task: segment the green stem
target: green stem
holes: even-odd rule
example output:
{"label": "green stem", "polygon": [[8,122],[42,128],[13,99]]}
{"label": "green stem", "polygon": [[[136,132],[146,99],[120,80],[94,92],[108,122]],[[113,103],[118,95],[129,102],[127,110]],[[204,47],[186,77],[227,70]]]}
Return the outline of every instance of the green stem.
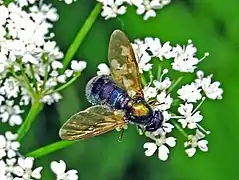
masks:
{"label": "green stem", "polygon": [[48,67],[49,67],[49,63],[48,62],[45,66],[45,74],[42,87],[41,88],[40,92],[42,92],[44,90],[46,82],[47,82],[49,74]]}
{"label": "green stem", "polygon": [[64,58],[63,61],[63,66],[62,73],[67,68],[70,62],[78,49],[86,35],[95,21],[98,15],[100,14],[101,10],[101,5],[102,4],[98,3],[96,5],[82,27],[78,32],[76,37],[73,42],[70,46],[66,53]]}
{"label": "green stem", "polygon": [[146,86],[147,83],[145,78],[144,74],[139,75],[141,76],[141,81],[144,87],[145,86]]}
{"label": "green stem", "polygon": [[17,133],[18,135],[18,141],[21,141],[22,139],[26,134],[29,130],[31,125],[36,118],[36,117],[39,113],[41,110],[43,106],[43,104],[41,102],[37,101],[35,101],[32,105],[28,114],[24,122],[23,123],[20,127]]}
{"label": "green stem", "polygon": [[26,154],[26,156],[30,157],[39,158],[43,156],[47,155],[58,150],[65,148],[79,141],[70,141],[62,140],[57,142],[56,142],[52,144],[42,147],[31,152]]}
{"label": "green stem", "polygon": [[154,77],[152,71],[150,69],[149,73],[150,83],[149,81],[149,86],[153,83],[153,79]]}
{"label": "green stem", "polygon": [[[32,86],[31,85],[30,81],[25,71],[25,68],[23,66],[22,59],[17,59],[18,63],[19,66],[21,70],[21,74],[25,82],[25,85],[26,83],[32,95],[32,97],[35,97],[35,92]],[[33,73],[33,78],[35,78],[34,74]]]}
{"label": "green stem", "polygon": [[[25,80],[24,77],[21,76],[18,76],[13,69],[10,71],[16,80],[25,87],[32,96],[34,96],[34,92],[31,86],[30,87],[30,83],[29,85]],[[20,78],[22,77],[22,79]]]}
{"label": "green stem", "polygon": [[81,74],[82,73],[78,73],[76,74],[75,75],[75,76],[65,84],[64,84],[58,88],[54,90],[53,90],[50,92],[46,91],[44,94],[46,95],[56,92],[60,91],[64,89],[76,81],[77,79]]}
{"label": "green stem", "polygon": [[169,88],[167,92],[168,93],[170,93],[180,82],[183,78],[182,76],[178,78]]}
{"label": "green stem", "polygon": [[188,135],[181,126],[177,123],[175,119],[171,119],[170,122],[174,123],[173,124],[179,131],[181,133],[188,139]]}
{"label": "green stem", "polygon": [[157,80],[159,80],[161,76],[162,68],[160,61],[159,63],[157,73]]}
{"label": "green stem", "polygon": [[37,80],[36,81],[34,70],[32,65],[30,65],[30,71],[33,78],[33,82],[36,92],[37,93],[38,93],[38,89]]}

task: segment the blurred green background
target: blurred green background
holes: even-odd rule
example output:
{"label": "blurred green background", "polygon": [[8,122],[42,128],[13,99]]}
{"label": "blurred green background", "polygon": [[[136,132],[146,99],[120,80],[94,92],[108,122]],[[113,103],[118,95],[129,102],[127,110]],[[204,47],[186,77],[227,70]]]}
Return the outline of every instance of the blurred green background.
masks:
{"label": "blurred green background", "polygon": [[[203,125],[212,132],[208,137],[209,145],[209,152],[205,153],[198,151],[193,158],[188,158],[184,151],[183,144],[184,138],[179,134],[174,134],[178,138],[176,147],[171,151],[170,158],[165,162],[160,161],[156,156],[148,157],[144,155],[143,143],[147,141],[145,137],[138,136],[132,125],[125,134],[123,142],[119,143],[117,140],[119,135],[116,131],[97,137],[79,142],[68,148],[41,158],[37,161],[37,165],[44,165],[43,179],[54,179],[50,169],[50,161],[62,159],[67,162],[68,169],[77,168],[81,180],[129,180],[133,179],[142,180],[146,179],[153,180],[214,180],[237,179],[239,143],[238,137],[239,113],[238,107],[239,97],[239,73],[239,43],[239,20],[238,16],[239,10],[239,0],[226,1],[222,0],[173,0],[171,4],[162,9],[157,11],[157,17],[143,22],[143,17],[136,15],[135,8],[129,8],[126,14],[120,17],[121,20],[115,19],[105,21],[102,17],[98,18],[76,54],[75,59],[87,60],[88,66],[76,83],[62,92],[63,98],[59,103],[45,107],[22,144],[22,151],[27,152],[59,140],[58,131],[61,125],[72,114],[89,106],[84,95],[85,85],[90,78],[96,75],[97,65],[102,62],[107,62],[107,51],[110,34],[115,29],[123,29],[131,39],[149,36],[159,37],[164,42],[169,41],[173,44],[186,44],[188,39],[192,39],[198,50],[198,57],[203,56],[204,52],[210,52],[210,56],[200,63],[200,67],[205,70],[207,74],[213,73],[215,80],[221,81],[224,90],[223,101],[206,101],[201,110],[204,117]],[[78,0],[78,2],[68,5],[56,1],[52,2],[58,9],[60,19],[55,25],[56,41],[64,53],[73,40],[77,32],[95,5],[95,0]]]}

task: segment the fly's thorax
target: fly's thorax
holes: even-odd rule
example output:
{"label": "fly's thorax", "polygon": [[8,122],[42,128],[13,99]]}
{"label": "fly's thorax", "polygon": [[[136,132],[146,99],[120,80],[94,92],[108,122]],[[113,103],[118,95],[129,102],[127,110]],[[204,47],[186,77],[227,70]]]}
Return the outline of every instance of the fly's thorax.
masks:
{"label": "fly's thorax", "polygon": [[144,99],[140,97],[137,97],[132,100],[128,102],[127,107],[127,113],[126,111],[129,121],[130,121],[141,124],[144,124],[148,122],[153,113],[152,109],[151,108],[148,104]]}
{"label": "fly's thorax", "polygon": [[143,103],[141,102],[133,104],[132,105],[132,115],[136,116],[137,117],[145,117],[151,114],[151,109],[149,109],[149,107]]}

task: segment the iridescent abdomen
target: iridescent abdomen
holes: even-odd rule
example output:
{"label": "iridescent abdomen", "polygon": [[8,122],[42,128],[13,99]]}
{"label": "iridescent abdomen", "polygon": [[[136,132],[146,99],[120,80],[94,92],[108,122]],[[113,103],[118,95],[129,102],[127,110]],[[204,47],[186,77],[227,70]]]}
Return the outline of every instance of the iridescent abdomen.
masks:
{"label": "iridescent abdomen", "polygon": [[87,99],[91,104],[96,105],[107,105],[113,107],[111,108],[119,109],[123,109],[128,102],[129,101],[129,97],[125,90],[124,90],[116,85],[116,83],[112,80],[110,76],[104,75],[100,76],[97,76],[92,78],[88,83],[86,87],[86,93]]}

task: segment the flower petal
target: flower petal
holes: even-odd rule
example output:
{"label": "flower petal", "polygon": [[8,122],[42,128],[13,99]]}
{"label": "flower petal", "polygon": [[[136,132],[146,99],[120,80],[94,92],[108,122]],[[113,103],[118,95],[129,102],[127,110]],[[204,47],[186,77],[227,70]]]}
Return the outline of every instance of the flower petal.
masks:
{"label": "flower petal", "polygon": [[186,149],[185,152],[187,153],[188,157],[192,157],[196,152],[196,148],[188,148],[190,149]]}
{"label": "flower petal", "polygon": [[64,161],[60,160],[59,163],[55,161],[51,162],[51,168],[54,173],[58,175],[59,174],[60,174],[64,173],[66,169],[66,165]]}
{"label": "flower petal", "polygon": [[207,148],[208,141],[206,140],[202,140],[198,141],[198,146],[200,149],[201,150],[205,152],[209,151],[208,150],[208,146]]}
{"label": "flower petal", "polygon": [[155,143],[151,142],[147,142],[144,144],[144,148],[148,150],[145,151],[145,155],[148,156],[152,156],[155,152],[157,148],[157,145]]}
{"label": "flower petal", "polygon": [[168,158],[169,150],[165,145],[161,145],[158,149],[158,156],[160,160],[166,161]]}
{"label": "flower petal", "polygon": [[166,145],[167,143],[170,147],[174,147],[176,144],[176,138],[172,137],[168,137],[166,140]]}
{"label": "flower petal", "polygon": [[43,168],[44,167],[39,167],[34,170],[32,172],[31,176],[36,179],[40,179],[41,178],[41,174],[40,173]]}

